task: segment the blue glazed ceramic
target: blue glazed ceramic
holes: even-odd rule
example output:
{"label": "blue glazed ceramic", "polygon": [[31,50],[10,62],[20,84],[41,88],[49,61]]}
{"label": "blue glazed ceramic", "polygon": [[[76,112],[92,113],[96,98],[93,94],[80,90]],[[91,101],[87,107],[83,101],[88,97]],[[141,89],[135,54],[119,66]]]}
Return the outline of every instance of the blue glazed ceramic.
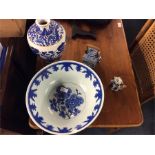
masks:
{"label": "blue glazed ceramic", "polygon": [[59,116],[63,117],[61,118],[66,118],[70,119],[71,117],[78,116],[76,115],[82,111],[79,109],[80,105],[84,103],[84,99],[81,94],[77,88],[75,89],[76,91],[76,93],[73,92],[73,87],[71,88],[67,87],[63,85],[61,85],[56,88],[56,91],[53,98],[51,99],[53,100],[49,100],[52,111],[53,110],[59,113]]}
{"label": "blue glazed ceramic", "polygon": [[65,60],[67,61],[59,61],[51,64],[45,67],[38,72],[31,80],[27,89],[26,96],[26,104],[27,110],[31,118],[36,125],[43,130],[49,133],[54,134],[71,134],[79,132],[87,127],[96,119],[100,112],[103,106],[104,96],[104,92],[102,83],[100,79],[97,75],[91,68],[84,64],[74,61]]}
{"label": "blue glazed ceramic", "polygon": [[66,34],[64,29],[62,25],[53,20],[48,20],[43,19],[39,20],[36,20],[34,24],[30,27],[27,33],[27,40],[30,47],[34,53],[39,55],[41,58],[49,60],[53,60],[59,58],[64,49],[66,38]]}

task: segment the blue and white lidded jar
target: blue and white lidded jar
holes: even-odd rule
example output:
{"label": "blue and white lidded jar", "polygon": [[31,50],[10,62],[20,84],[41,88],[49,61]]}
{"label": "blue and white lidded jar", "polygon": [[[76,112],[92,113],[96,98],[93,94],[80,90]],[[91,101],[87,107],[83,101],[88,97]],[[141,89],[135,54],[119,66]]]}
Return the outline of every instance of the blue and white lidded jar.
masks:
{"label": "blue and white lidded jar", "polygon": [[51,61],[60,57],[62,52],[63,52],[66,40],[66,34],[65,30],[62,25],[53,20],[47,19],[36,19],[35,23],[31,26],[30,27],[27,33],[27,40],[30,47],[34,53],[39,55],[42,58],[47,60],[51,60]]}

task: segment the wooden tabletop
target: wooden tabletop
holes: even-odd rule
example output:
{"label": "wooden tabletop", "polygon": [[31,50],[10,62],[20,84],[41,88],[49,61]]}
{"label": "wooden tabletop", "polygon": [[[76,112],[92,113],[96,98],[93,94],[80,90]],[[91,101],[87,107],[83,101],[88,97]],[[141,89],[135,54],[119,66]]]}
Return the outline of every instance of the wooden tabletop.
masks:
{"label": "wooden tabletop", "polygon": [[[100,28],[96,28],[97,40],[87,39],[77,39],[73,40],[71,37],[72,31],[71,22],[64,20],[59,21],[64,27],[66,31],[67,37],[67,41],[65,49],[62,55],[61,60],[74,60],[82,62],[82,57],[85,52],[87,44],[91,44],[100,48],[101,50],[101,55],[102,59],[100,63],[96,66],[95,70],[101,79],[104,87],[105,99],[103,108],[101,112],[98,117],[91,126],[92,127],[131,127],[140,126],[143,122],[143,118],[140,104],[138,96],[137,89],[133,72],[129,53],[124,32],[122,21],[118,19],[119,20],[112,20],[106,27]],[[123,80],[127,87],[121,91],[117,92],[113,92],[109,87],[110,80],[115,76],[120,76]],[[43,67],[49,63],[39,57],[38,56],[36,66],[36,71],[40,70]],[[35,128],[35,126],[30,119],[29,123],[31,127]]]}

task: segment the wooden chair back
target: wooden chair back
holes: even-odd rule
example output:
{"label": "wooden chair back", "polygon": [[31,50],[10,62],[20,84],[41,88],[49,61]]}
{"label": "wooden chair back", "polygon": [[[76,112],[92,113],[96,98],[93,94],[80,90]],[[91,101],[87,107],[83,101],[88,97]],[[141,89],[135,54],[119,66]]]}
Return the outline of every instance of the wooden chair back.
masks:
{"label": "wooden chair back", "polygon": [[155,97],[155,21],[153,20],[148,20],[139,33],[136,38],[132,45],[131,50],[130,48],[132,62],[135,75],[137,82],[138,90],[141,103],[147,102],[149,100]]}

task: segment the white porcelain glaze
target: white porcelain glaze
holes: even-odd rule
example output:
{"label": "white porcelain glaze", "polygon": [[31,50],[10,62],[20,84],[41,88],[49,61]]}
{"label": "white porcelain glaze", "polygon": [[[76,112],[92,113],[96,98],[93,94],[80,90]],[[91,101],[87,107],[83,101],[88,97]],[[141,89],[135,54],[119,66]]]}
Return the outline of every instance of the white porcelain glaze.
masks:
{"label": "white porcelain glaze", "polygon": [[[60,61],[51,64],[45,67],[36,74],[32,79],[27,89],[26,98],[26,106],[29,114],[31,118],[38,127],[47,132],[53,134],[71,134],[76,133],[84,129],[92,123],[96,119],[100,112],[102,108],[104,99],[104,92],[102,83],[100,79],[94,71],[90,68],[84,64],[74,61],[65,60],[67,61]],[[62,110],[54,110],[50,107],[54,103],[50,100],[55,100],[57,104],[61,104],[62,107],[62,102],[57,100],[62,99],[65,104],[71,106],[67,110],[71,108],[72,112],[71,117],[66,117],[66,115],[61,115]],[[59,89],[60,91],[56,91],[59,86],[64,86]],[[75,104],[75,109],[71,107]],[[78,114],[73,110],[78,110]],[[69,92],[70,88],[72,90]]]}
{"label": "white porcelain glaze", "polygon": [[39,20],[37,19],[34,24],[30,27],[27,33],[27,40],[30,47],[34,53],[40,55],[43,59],[52,60],[56,59],[61,56],[62,51],[63,52],[66,41],[66,33],[62,25],[53,20],[45,19],[41,19]]}

